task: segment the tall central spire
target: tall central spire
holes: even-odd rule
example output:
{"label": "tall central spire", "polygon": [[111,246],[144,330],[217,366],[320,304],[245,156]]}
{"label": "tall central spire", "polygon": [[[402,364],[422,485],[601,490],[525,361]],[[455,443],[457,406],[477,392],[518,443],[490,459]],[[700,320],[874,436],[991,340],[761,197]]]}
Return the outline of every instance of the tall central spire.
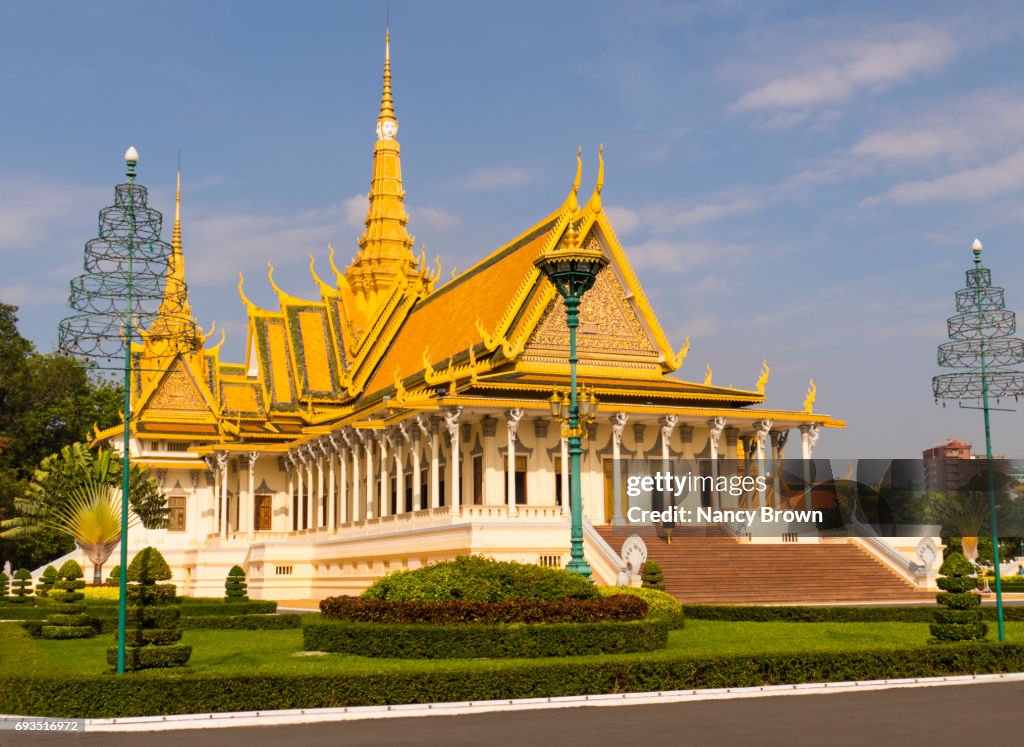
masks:
{"label": "tall central spire", "polygon": [[160,309],[161,315],[167,319],[179,317],[191,318],[191,312],[186,290],[184,270],[184,260],[182,250],[181,219],[181,172],[179,167],[177,174],[175,205],[175,213],[172,237],[172,252],[168,262],[167,276],[163,300]]}
{"label": "tall central spire", "polygon": [[383,87],[380,109],[376,125],[376,141],[374,147],[373,170],[364,230],[359,239],[359,252],[344,274],[353,290],[361,297],[367,309],[375,306],[380,294],[387,292],[399,278],[411,279],[417,275],[417,261],[411,251],[413,240],[407,229],[408,216],[403,205],[405,193],[402,184],[399,143],[396,139],[398,128],[391,88],[390,35],[386,29]]}

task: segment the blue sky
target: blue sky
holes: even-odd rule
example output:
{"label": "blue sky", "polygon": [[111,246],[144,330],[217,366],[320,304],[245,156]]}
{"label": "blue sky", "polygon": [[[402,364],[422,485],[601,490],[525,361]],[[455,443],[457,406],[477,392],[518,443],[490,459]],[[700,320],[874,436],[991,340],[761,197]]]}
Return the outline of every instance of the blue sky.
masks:
{"label": "blue sky", "polygon": [[[811,375],[818,386],[817,409],[848,420],[848,430],[821,436],[820,455],[868,457],[910,456],[950,435],[983,444],[979,413],[934,406],[929,382],[975,235],[986,244],[985,257],[1012,308],[1024,311],[1024,270],[1018,240],[1024,220],[1024,8],[1015,3],[889,2],[836,3],[776,1],[431,3],[392,0],[390,9],[395,96],[411,230],[431,257],[440,253],[446,279],[527,228],[560,204],[572,180],[576,147],[584,147],[584,194],[595,179],[597,144],[606,145],[605,206],[671,340],[693,340],[681,376],[700,380],[711,362],[715,383],[751,387],[765,357],[772,369],[768,403],[798,410]],[[226,328],[228,357],[244,357],[244,312],[234,287],[242,270],[251,300],[272,308],[265,261],[274,260],[278,285],[296,296],[315,295],[307,268],[310,251],[324,262],[329,241],[346,264],[356,248],[369,180],[383,51],[384,3],[62,2],[0,3],[0,163],[0,301],[19,305],[22,332],[50,351],[85,241],[96,234],[96,211],[110,203],[127,145],[139,148],[141,181],[170,222],[177,151],[182,148],[184,242],[193,308],[201,324]],[[1021,457],[1021,416],[1000,413],[993,422],[996,450]]]}

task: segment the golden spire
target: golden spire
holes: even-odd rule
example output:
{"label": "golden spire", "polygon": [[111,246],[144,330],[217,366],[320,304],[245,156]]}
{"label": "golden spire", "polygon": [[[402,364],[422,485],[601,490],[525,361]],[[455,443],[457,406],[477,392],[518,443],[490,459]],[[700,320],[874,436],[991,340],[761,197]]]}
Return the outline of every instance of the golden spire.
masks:
{"label": "golden spire", "polygon": [[385,58],[383,88],[380,113],[378,119],[378,124],[380,124],[385,120],[390,120],[398,124],[394,112],[391,83],[390,46],[389,29],[386,28],[385,43]]}
{"label": "golden spire", "polygon": [[377,138],[374,147],[373,171],[364,231],[359,239],[359,251],[344,275],[355,293],[363,297],[367,309],[375,306],[379,296],[385,293],[401,278],[409,280],[419,275],[417,261],[411,250],[415,239],[407,231],[408,216],[403,205],[405,193],[402,184],[399,144],[396,139],[398,124],[395,114],[391,87],[390,34],[386,29],[385,44],[385,59],[381,105],[376,127]]}
{"label": "golden spire", "polygon": [[164,295],[159,312],[166,319],[180,317],[191,318],[191,311],[187,296],[184,274],[184,262],[182,250],[181,225],[181,173],[180,166],[177,173],[175,205],[175,213],[172,237],[172,251],[168,261],[167,277],[165,286]]}

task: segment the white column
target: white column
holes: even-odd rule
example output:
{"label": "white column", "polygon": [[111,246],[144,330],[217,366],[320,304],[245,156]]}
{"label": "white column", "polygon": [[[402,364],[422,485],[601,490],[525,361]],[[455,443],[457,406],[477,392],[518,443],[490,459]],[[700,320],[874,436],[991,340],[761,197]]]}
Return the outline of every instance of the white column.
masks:
{"label": "white column", "polygon": [[368,432],[364,437],[364,444],[366,455],[366,464],[365,487],[366,491],[365,500],[365,516],[367,520],[374,518],[377,514],[374,504],[374,487],[375,483],[373,475],[374,463],[373,447],[376,439]]}
{"label": "white column", "polygon": [[570,491],[570,475],[569,477],[570,463],[568,449],[568,440],[564,435],[561,439],[561,492],[562,504],[561,508],[563,517],[569,515]]}
{"label": "white column", "polygon": [[462,411],[462,406],[447,410],[444,415],[445,423],[451,442],[451,457],[449,466],[451,471],[450,490],[451,499],[450,504],[452,516],[457,516],[461,515],[460,490],[460,444],[459,421]]}
{"label": "white column", "polygon": [[770,434],[772,449],[772,461],[773,489],[775,498],[774,503],[774,508],[782,508],[781,482],[779,473],[782,461],[782,451],[788,439],[789,431],[785,430],[781,431],[773,430]]}
{"label": "white column", "polygon": [[217,455],[217,461],[220,478],[220,494],[219,498],[220,514],[220,532],[222,539],[226,540],[228,535],[227,474],[228,454],[220,451]]}
{"label": "white column", "polygon": [[820,435],[820,425],[812,423],[810,424],[803,424],[799,426],[801,437],[801,456],[803,464],[803,474],[805,487],[804,502],[804,506],[805,510],[811,510],[812,506],[812,500],[810,466],[814,448]]}
{"label": "white column", "polygon": [[440,449],[439,436],[439,418],[431,417],[430,424],[430,448],[431,452],[430,475],[430,508],[439,508],[441,499],[440,492],[440,457],[439,453]]}
{"label": "white column", "polygon": [[723,507],[721,503],[721,497],[717,489],[717,485],[719,474],[719,444],[721,435],[725,427],[726,421],[724,417],[719,416],[708,420],[707,423],[709,438],[709,456],[711,460],[711,471],[715,486],[712,491],[711,498],[712,506],[719,509]]}
{"label": "white column", "polygon": [[[627,413],[621,412],[612,415],[610,419],[612,435],[613,469],[613,508],[612,525],[624,525],[625,521],[622,510],[622,496],[621,485],[622,481],[621,448],[623,433],[629,417]],[[563,450],[566,442],[563,438]]]}
{"label": "white column", "polygon": [[339,474],[338,479],[338,491],[336,520],[335,527],[349,522],[348,503],[347,446],[347,441],[343,434],[332,436],[332,440],[338,459]]}
{"label": "white column", "polygon": [[245,524],[248,537],[250,539],[254,538],[255,524],[255,466],[261,452],[250,451],[248,455],[248,497],[246,502],[247,508],[245,514]]}
{"label": "white column", "polygon": [[[678,421],[676,414],[668,414],[659,419],[661,435],[662,467],[662,471],[670,474],[671,442],[673,431]],[[674,498],[670,491],[663,492],[662,505],[663,510],[667,508],[674,503]]]}
{"label": "white column", "polygon": [[327,461],[328,467],[327,487],[326,526],[328,529],[333,531],[336,527],[336,509],[337,479],[335,467],[335,457],[337,448],[332,438],[328,437],[321,441],[324,452],[324,457]]}
{"label": "white column", "polygon": [[365,501],[361,499],[360,448],[362,441],[358,434],[354,430],[351,434],[352,487],[352,494],[351,498],[352,508],[352,521],[363,521],[365,518]]}
{"label": "white column", "polygon": [[[765,470],[765,447],[772,424],[771,420],[766,419],[753,422],[754,434],[755,452],[754,456],[758,465],[758,475],[763,477]],[[765,502],[765,491],[758,488],[758,506],[764,506]]]}
{"label": "white column", "polygon": [[288,514],[291,526],[295,526],[294,522],[295,520],[292,514],[295,503],[295,475],[296,469],[294,456],[287,452],[285,461],[286,465],[288,500]]}
{"label": "white column", "polygon": [[516,475],[515,463],[516,459],[516,450],[515,446],[518,428],[525,411],[521,408],[513,408],[506,412],[507,424],[507,508],[509,515],[517,516]]}
{"label": "white column", "polygon": [[412,462],[412,489],[413,511],[423,510],[423,501],[421,475],[421,436],[427,433],[426,427],[421,416],[417,416],[410,429],[410,443]]}
{"label": "white column", "polygon": [[390,514],[390,478],[388,461],[389,455],[389,434],[383,431],[378,433],[377,439],[380,449],[379,488],[379,516],[383,517]]}
{"label": "white column", "polygon": [[306,475],[307,479],[306,492],[306,517],[305,528],[310,529],[315,528],[316,524],[315,519],[316,496],[313,475],[315,463],[317,462],[317,456],[312,446],[307,446],[307,450]]}
{"label": "white column", "polygon": [[395,436],[393,447],[394,448],[395,470],[396,514],[400,514],[404,513],[406,508],[405,489],[405,481],[404,458],[408,430],[405,422],[399,425],[399,431]]}

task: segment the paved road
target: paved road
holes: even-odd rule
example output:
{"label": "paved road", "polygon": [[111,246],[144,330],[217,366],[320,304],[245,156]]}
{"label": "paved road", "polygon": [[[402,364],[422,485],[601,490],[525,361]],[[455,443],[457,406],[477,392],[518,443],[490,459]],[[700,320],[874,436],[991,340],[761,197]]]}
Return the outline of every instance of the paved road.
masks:
{"label": "paved road", "polygon": [[296,726],[219,729],[142,734],[24,735],[0,731],[0,747],[41,746],[121,747],[127,745],[191,747],[313,747],[341,745],[348,747],[465,747],[546,746],[569,747],[693,745],[703,747],[782,745],[789,747],[880,747],[922,744],[1015,744],[1021,735],[1020,712],[1024,696],[1024,683],[998,683],[823,695],[794,696],[642,706],[592,707],[475,715],[393,719]]}

